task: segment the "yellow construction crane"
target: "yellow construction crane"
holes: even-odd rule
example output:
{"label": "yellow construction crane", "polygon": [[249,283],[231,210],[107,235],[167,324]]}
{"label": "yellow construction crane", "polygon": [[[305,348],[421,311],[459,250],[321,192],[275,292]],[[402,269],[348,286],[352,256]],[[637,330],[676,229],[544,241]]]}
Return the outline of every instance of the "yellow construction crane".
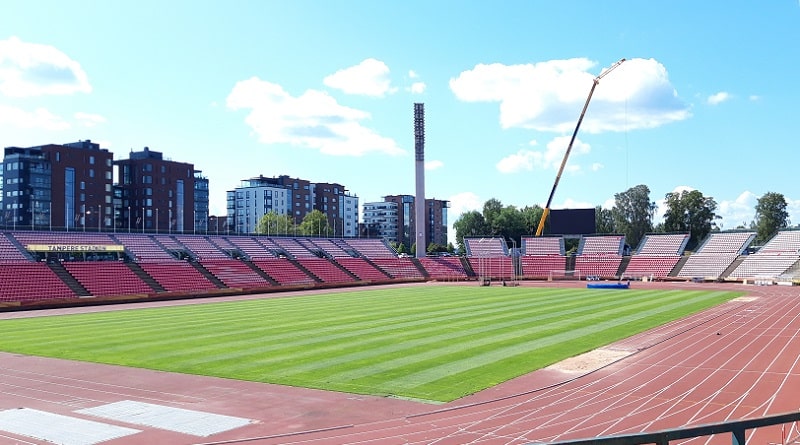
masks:
{"label": "yellow construction crane", "polygon": [[579,129],[595,89],[601,79],[624,62],[626,59],[623,58],[616,62],[608,69],[604,71],[593,80],[593,84],[591,88],[577,123],[557,174],[551,191],[538,226],[536,233],[537,237],[542,235],[546,220],[550,212],[550,207],[557,187]]}

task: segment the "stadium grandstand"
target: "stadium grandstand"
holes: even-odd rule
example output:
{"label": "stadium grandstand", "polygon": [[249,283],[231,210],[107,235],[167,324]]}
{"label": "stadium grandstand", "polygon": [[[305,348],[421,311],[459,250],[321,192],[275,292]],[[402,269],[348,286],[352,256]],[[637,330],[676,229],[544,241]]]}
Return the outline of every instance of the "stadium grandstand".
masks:
{"label": "stadium grandstand", "polygon": [[626,255],[624,235],[583,235],[574,254],[567,255],[563,236],[522,237],[520,249],[509,249],[506,239],[499,237],[465,238],[466,255],[413,258],[398,254],[384,239],[364,238],[334,238],[146,233],[68,232],[12,230],[0,232],[0,278],[3,282],[0,299],[4,307],[56,304],[92,303],[97,297],[134,300],[145,298],[174,298],[282,291],[301,288],[348,286],[423,281],[485,281],[575,279],[710,281],[793,282],[800,260],[800,231],[783,230],[755,252],[750,248],[755,232],[716,232],[709,235],[695,252],[686,252],[689,234],[647,234],[630,255]]}

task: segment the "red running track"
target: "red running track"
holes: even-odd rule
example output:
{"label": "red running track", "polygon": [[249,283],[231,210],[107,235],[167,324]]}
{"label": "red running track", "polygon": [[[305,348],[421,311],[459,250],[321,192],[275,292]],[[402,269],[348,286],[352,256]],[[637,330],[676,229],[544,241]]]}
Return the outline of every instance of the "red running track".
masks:
{"label": "red running track", "polygon": [[[253,419],[252,424],[203,439],[150,428],[139,434],[103,443],[114,445],[134,443],[205,444],[525,444],[640,432],[766,416],[800,409],[800,291],[793,287],[682,283],[669,286],[687,288],[719,288],[748,291],[749,296],[611,345],[610,349],[632,352],[627,357],[598,370],[581,375],[549,369],[538,371],[450,404],[434,406],[412,402],[251,383],[49,359],[0,354],[0,410],[24,407],[75,416],[74,410],[122,400],[133,400]],[[747,443],[792,443],[800,438],[796,424],[749,430]],[[730,435],[716,435],[683,442],[731,444]],[[0,444],[23,443],[0,432]],[[652,282],[640,286],[660,286]]]}

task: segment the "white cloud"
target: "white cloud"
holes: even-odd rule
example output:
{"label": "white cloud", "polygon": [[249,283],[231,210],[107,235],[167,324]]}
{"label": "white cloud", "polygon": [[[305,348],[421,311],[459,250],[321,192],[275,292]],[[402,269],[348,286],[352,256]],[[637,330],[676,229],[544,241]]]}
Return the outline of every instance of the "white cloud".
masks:
{"label": "white cloud", "polygon": [[787,210],[789,214],[790,223],[792,226],[796,226],[800,225],[800,200],[793,200],[787,197],[786,199],[787,203]]}
{"label": "white cloud", "polygon": [[604,165],[600,163],[593,163],[591,166],[591,170],[594,171],[598,171],[605,167],[604,166]]}
{"label": "white cloud", "polygon": [[354,66],[343,69],[324,78],[323,82],[326,86],[340,90],[348,94],[382,97],[388,94],[394,93],[397,89],[392,87],[389,77],[390,70],[384,62],[371,58],[369,58]]}
{"label": "white cloud", "polygon": [[426,88],[426,84],[423,82],[414,82],[409,89],[409,91],[413,94],[423,94]]}
{"label": "white cloud", "polygon": [[755,208],[758,198],[754,193],[748,191],[744,191],[732,201],[725,200],[718,202],[718,207],[716,213],[723,218],[716,221],[717,225],[721,225],[721,229],[733,229],[741,225],[748,228],[750,223],[755,217]]}
{"label": "white cloud", "polygon": [[93,127],[99,124],[105,123],[106,121],[105,117],[101,116],[102,115],[80,112],[74,113],[74,118],[80,122],[87,127]]}
{"label": "white cloud", "polygon": [[731,95],[727,92],[719,92],[712,95],[707,98],[707,103],[711,105],[717,105],[730,99]]}
{"label": "white cloud", "polygon": [[571,198],[567,198],[560,204],[552,206],[552,208],[561,209],[574,209],[595,208],[596,205],[588,202],[582,201],[578,201]]}
{"label": "white cloud", "polygon": [[369,153],[380,153],[392,155],[401,155],[406,153],[391,139],[380,135],[371,129],[363,126],[361,122],[370,118],[370,113],[341,105],[327,93],[315,90],[309,90],[297,97],[291,96],[279,85],[255,77],[237,83],[227,98],[227,107],[233,110],[250,109],[245,121],[258,136],[260,142],[267,144],[278,144],[282,143],[319,150],[323,154],[335,155],[360,156]]}
{"label": "white cloud", "polygon": [[23,110],[19,108],[2,105],[0,105],[0,125],[8,125],[16,128],[27,129],[39,129],[43,130],[56,131],[69,129],[71,125],[60,117],[43,108],[39,108],[31,112]]}
{"label": "white cloud", "polygon": [[758,95],[750,95],[749,98],[750,101],[758,101],[762,98]]}
{"label": "white cloud", "polygon": [[[523,65],[480,64],[450,80],[450,88],[459,100],[470,102],[500,102],[500,123],[503,128],[521,127],[543,131],[564,133],[574,129],[580,111],[584,105],[596,75],[588,71],[596,69],[596,63],[583,58],[555,60]],[[583,131],[594,133],[656,127],[688,118],[691,114],[669,81],[666,68],[654,59],[633,59],[627,61],[601,80],[596,89],[582,126]]]}
{"label": "white cloud", "polygon": [[[567,148],[569,144],[570,136],[559,136],[550,141],[544,151],[538,151],[523,149],[500,160],[496,165],[497,170],[503,173],[515,173],[523,171],[529,171],[547,169],[551,168],[555,169],[559,168]],[[577,137],[573,144],[570,160],[575,155],[579,155],[589,153],[591,149],[590,145],[582,142]],[[574,172],[580,170],[580,166],[567,162],[566,171]],[[530,145],[536,145],[536,141],[532,141]]]}
{"label": "white cloud", "polygon": [[437,160],[432,160],[430,161],[426,161],[424,164],[424,169],[428,171],[431,171],[436,170],[443,167],[444,165],[443,161]]}
{"label": "white cloud", "polygon": [[92,89],[88,81],[88,77],[79,64],[68,56],[53,46],[48,45],[24,42],[15,37],[0,41],[0,94],[11,97],[23,97],[45,95],[63,95],[78,92],[90,93]]}
{"label": "white cloud", "polygon": [[536,165],[542,165],[542,153],[537,151],[522,149],[515,153],[507,156],[499,161],[496,165],[497,170],[503,173],[515,173],[523,171],[532,171]]}
{"label": "white cloud", "polygon": [[455,220],[460,215],[469,211],[477,210],[480,211],[483,207],[483,203],[478,195],[472,192],[463,192],[450,196],[448,199],[451,205],[448,213],[452,213],[456,217],[452,218],[448,215],[448,219]]}
{"label": "white cloud", "polygon": [[414,79],[418,78],[419,77],[417,73],[413,70],[409,70],[408,75],[409,78]]}
{"label": "white cloud", "polygon": [[450,207],[448,210],[448,239],[455,244],[456,234],[453,228],[453,223],[458,220],[461,216],[463,214],[470,211],[481,211],[483,207],[483,203],[478,195],[472,192],[462,192],[449,197]]}

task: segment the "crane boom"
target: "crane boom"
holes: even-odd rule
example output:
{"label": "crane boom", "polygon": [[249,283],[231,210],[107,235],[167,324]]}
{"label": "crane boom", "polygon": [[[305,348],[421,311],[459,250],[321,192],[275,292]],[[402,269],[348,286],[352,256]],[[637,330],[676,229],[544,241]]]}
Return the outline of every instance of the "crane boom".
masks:
{"label": "crane boom", "polygon": [[545,222],[550,212],[550,208],[554,195],[572,148],[574,142],[594,91],[600,80],[609,73],[623,63],[626,59],[622,58],[606,70],[593,79],[593,83],[574,130],[570,141],[562,161],[549,196],[538,226],[536,232],[537,237],[542,235],[544,228]]}

